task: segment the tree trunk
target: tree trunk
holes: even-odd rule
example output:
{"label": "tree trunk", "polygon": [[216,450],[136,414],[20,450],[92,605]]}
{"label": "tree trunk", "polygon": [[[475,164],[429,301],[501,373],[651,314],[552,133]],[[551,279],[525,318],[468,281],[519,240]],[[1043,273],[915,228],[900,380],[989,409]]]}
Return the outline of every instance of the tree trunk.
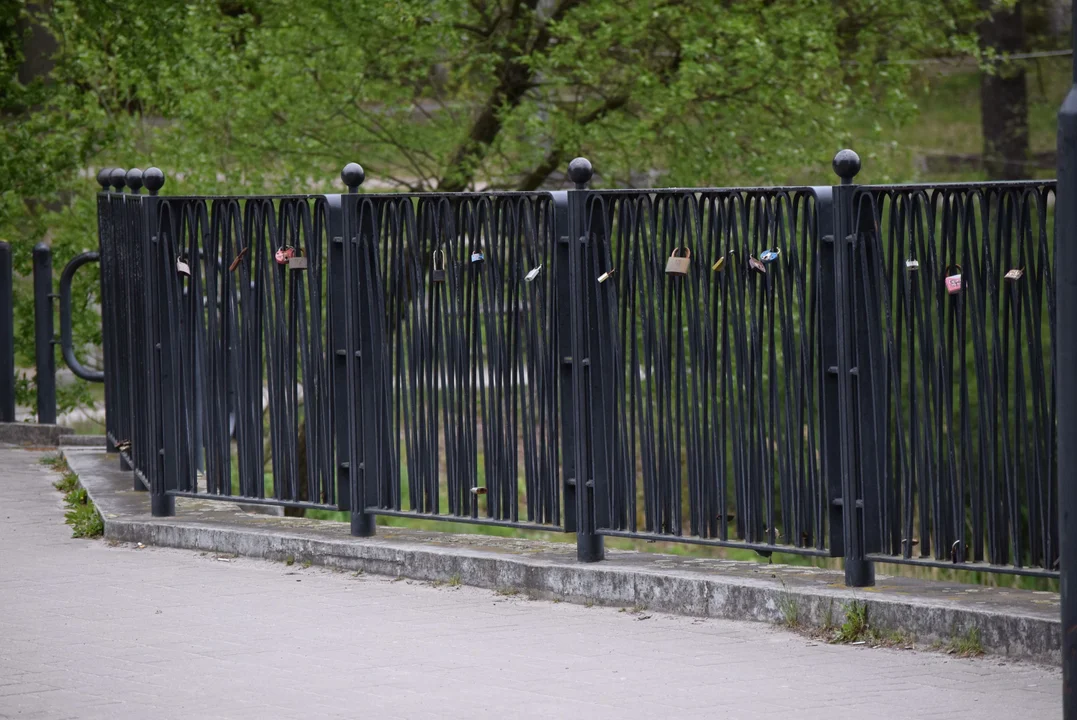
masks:
{"label": "tree trunk", "polygon": [[[1013,180],[1028,177],[1027,164],[1029,149],[1028,108],[1026,73],[1023,64],[997,61],[992,72],[982,71],[981,76],[981,115],[984,144],[983,149],[984,168],[990,180]],[[1012,10],[996,10],[980,27],[983,48],[994,50],[996,54],[1022,52],[1025,46],[1025,32],[1022,15],[1022,3],[1018,2]],[[990,0],[982,0],[985,8],[990,6]]]}

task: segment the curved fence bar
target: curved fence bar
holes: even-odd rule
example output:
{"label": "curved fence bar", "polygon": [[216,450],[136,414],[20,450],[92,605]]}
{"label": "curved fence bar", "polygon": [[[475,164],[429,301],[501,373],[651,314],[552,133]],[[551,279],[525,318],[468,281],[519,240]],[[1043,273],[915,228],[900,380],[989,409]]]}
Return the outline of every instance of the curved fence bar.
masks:
{"label": "curved fence bar", "polygon": [[364,465],[363,498],[368,512],[491,524],[556,528],[562,523],[560,496],[564,473],[559,425],[561,405],[559,335],[568,332],[558,321],[559,304],[568,301],[556,293],[556,278],[565,270],[555,257],[557,234],[553,200],[549,192],[409,195],[345,195],[345,221],[351,245],[346,272],[353,344],[355,394],[349,397]]}
{"label": "curved fence bar", "polygon": [[778,550],[827,555],[828,500],[822,439],[821,406],[824,369],[820,358],[821,288],[816,197],[809,188],[595,191],[588,200],[589,249],[583,272],[591,332],[590,412],[594,429],[597,522],[602,533],[745,547],[763,552]]}
{"label": "curved fence bar", "polygon": [[98,252],[85,252],[75,257],[66,264],[61,276],[59,287],[61,338],[61,347],[63,358],[68,366],[76,376],[84,380],[95,382],[104,382],[105,377],[103,371],[86,368],[75,356],[72,337],[72,319],[71,304],[72,281],[76,271],[81,267],[91,262],[98,262],[100,257]]}
{"label": "curved fence bar", "polygon": [[915,186],[861,186],[854,198],[858,229],[853,256],[862,313],[856,316],[874,374],[860,389],[856,428],[878,448],[876,465],[861,465],[861,482],[874,488],[865,507],[866,522],[877,529],[874,557],[888,561],[949,566],[972,566],[1030,574],[1055,574],[1059,558],[1055,394],[1054,220],[1055,188],[1053,181]]}

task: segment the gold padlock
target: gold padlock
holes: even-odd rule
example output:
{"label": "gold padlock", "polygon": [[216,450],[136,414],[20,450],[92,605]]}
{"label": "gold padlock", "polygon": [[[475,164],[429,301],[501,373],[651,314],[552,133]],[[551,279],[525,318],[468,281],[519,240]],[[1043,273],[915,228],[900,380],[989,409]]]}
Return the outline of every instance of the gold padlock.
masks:
{"label": "gold padlock", "polygon": [[665,270],[667,275],[674,275],[685,276],[689,273],[691,253],[689,248],[684,247],[684,257],[680,257],[676,254],[682,248],[675,248],[667,262]]}

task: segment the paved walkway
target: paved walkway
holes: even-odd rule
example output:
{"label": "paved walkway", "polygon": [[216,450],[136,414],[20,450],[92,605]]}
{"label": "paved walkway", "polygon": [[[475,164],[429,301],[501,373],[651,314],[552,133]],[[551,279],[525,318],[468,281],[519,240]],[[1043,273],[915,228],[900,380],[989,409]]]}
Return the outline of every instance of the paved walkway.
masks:
{"label": "paved walkway", "polygon": [[470,588],[451,588],[242,559],[224,561],[194,552],[109,546],[103,541],[74,540],[63,523],[61,499],[33,453],[0,449],[0,717],[39,718],[399,718],[618,718],[889,718],[1037,718],[1060,718],[1061,676],[1057,669],[990,659],[962,660],[934,653],[828,646],[761,624],[641,614],[508,597]]}

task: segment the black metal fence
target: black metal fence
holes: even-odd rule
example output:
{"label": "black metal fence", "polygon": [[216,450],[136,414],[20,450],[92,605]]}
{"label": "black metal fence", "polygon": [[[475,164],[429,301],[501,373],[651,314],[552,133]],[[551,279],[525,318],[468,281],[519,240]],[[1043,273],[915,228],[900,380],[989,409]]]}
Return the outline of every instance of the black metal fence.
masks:
{"label": "black metal fence", "polygon": [[154,495],[154,513],[171,514],[177,495],[350,511],[354,535],[373,534],[375,515],[391,515],[576,532],[580,560],[601,560],[604,535],[844,557],[849,584],[871,584],[873,561],[895,561],[1057,576],[1058,538],[1055,449],[1052,183],[877,187],[852,185],[860,160],[845,150],[835,160],[837,187],[589,191],[590,164],[580,158],[569,167],[574,191],[521,193],[359,194],[362,168],[345,167],[346,194],[284,197],[160,197],[161,171],[102,174],[99,202],[109,438]]}

